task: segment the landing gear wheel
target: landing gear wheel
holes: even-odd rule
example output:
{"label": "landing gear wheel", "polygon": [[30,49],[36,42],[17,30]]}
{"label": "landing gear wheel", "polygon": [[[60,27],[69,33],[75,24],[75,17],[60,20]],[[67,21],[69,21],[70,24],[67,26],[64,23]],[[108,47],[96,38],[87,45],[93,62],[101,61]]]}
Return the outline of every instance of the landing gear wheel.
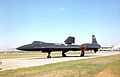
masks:
{"label": "landing gear wheel", "polygon": [[84,51],[81,51],[81,56],[80,54],[81,57],[84,56],[85,52],[84,54]]}
{"label": "landing gear wheel", "polygon": [[50,54],[49,56],[48,54],[47,58],[51,58]]}
{"label": "landing gear wheel", "polygon": [[85,55],[83,54],[80,55],[81,57]]}
{"label": "landing gear wheel", "polygon": [[94,49],[95,54],[98,50],[99,49]]}
{"label": "landing gear wheel", "polygon": [[63,57],[66,57],[66,54],[65,53],[69,51],[63,51],[62,54]]}
{"label": "landing gear wheel", "polygon": [[51,58],[50,53],[52,52],[50,51],[49,50],[47,58]]}
{"label": "landing gear wheel", "polygon": [[63,53],[62,56],[65,57],[66,57],[66,54]]}

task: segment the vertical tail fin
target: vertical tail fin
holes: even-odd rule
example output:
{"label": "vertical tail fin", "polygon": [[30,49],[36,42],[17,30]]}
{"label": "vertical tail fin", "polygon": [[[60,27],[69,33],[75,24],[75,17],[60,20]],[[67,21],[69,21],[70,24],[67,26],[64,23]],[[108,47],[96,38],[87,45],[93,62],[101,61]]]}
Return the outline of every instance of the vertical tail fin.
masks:
{"label": "vertical tail fin", "polygon": [[73,37],[69,36],[64,42],[66,43],[64,44],[70,44],[75,43],[75,37]]}
{"label": "vertical tail fin", "polygon": [[92,43],[97,43],[95,35],[92,35]]}

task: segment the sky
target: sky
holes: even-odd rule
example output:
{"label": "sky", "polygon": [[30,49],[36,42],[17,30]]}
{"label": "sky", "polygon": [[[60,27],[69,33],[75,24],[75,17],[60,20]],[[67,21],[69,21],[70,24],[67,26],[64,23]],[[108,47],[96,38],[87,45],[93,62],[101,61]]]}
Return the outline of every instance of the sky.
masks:
{"label": "sky", "polygon": [[9,49],[19,47],[19,46],[31,43],[34,41],[41,41],[55,43],[64,43],[64,40],[69,36],[73,36],[76,38],[75,43],[78,44],[86,43],[90,43],[92,40],[91,36],[94,34],[96,36],[98,43],[102,45],[102,46],[109,45],[116,45],[120,43],[120,0],[0,0],[0,49]]}

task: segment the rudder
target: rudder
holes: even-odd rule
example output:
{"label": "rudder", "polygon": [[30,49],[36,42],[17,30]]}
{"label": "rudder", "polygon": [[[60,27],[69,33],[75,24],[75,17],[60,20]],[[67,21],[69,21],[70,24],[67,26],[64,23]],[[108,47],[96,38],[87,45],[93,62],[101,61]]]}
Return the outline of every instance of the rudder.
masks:
{"label": "rudder", "polygon": [[95,35],[92,35],[92,43],[97,43]]}

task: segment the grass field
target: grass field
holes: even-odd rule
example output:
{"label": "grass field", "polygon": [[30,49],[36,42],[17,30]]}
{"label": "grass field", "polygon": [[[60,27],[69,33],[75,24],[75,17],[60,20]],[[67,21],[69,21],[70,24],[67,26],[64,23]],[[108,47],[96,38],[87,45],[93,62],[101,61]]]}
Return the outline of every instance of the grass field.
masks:
{"label": "grass field", "polygon": [[120,55],[112,55],[114,56],[99,57],[90,59],[86,59],[71,61],[62,62],[58,63],[49,64],[41,66],[37,66],[28,68],[23,68],[11,70],[1,71],[0,73],[0,77],[120,77]]}
{"label": "grass field", "polygon": [[[2,59],[9,58],[21,58],[34,57],[45,57],[49,54],[47,53],[38,53],[34,52],[36,53],[32,52],[34,53],[18,53],[10,54],[12,53],[4,54],[0,54],[0,58]],[[80,55],[81,52],[79,51],[75,52],[67,52],[66,55]],[[52,51],[51,56],[63,56],[61,54],[63,53],[61,52],[53,52]],[[94,52],[90,52],[86,51],[85,53],[87,54],[92,53]]]}

